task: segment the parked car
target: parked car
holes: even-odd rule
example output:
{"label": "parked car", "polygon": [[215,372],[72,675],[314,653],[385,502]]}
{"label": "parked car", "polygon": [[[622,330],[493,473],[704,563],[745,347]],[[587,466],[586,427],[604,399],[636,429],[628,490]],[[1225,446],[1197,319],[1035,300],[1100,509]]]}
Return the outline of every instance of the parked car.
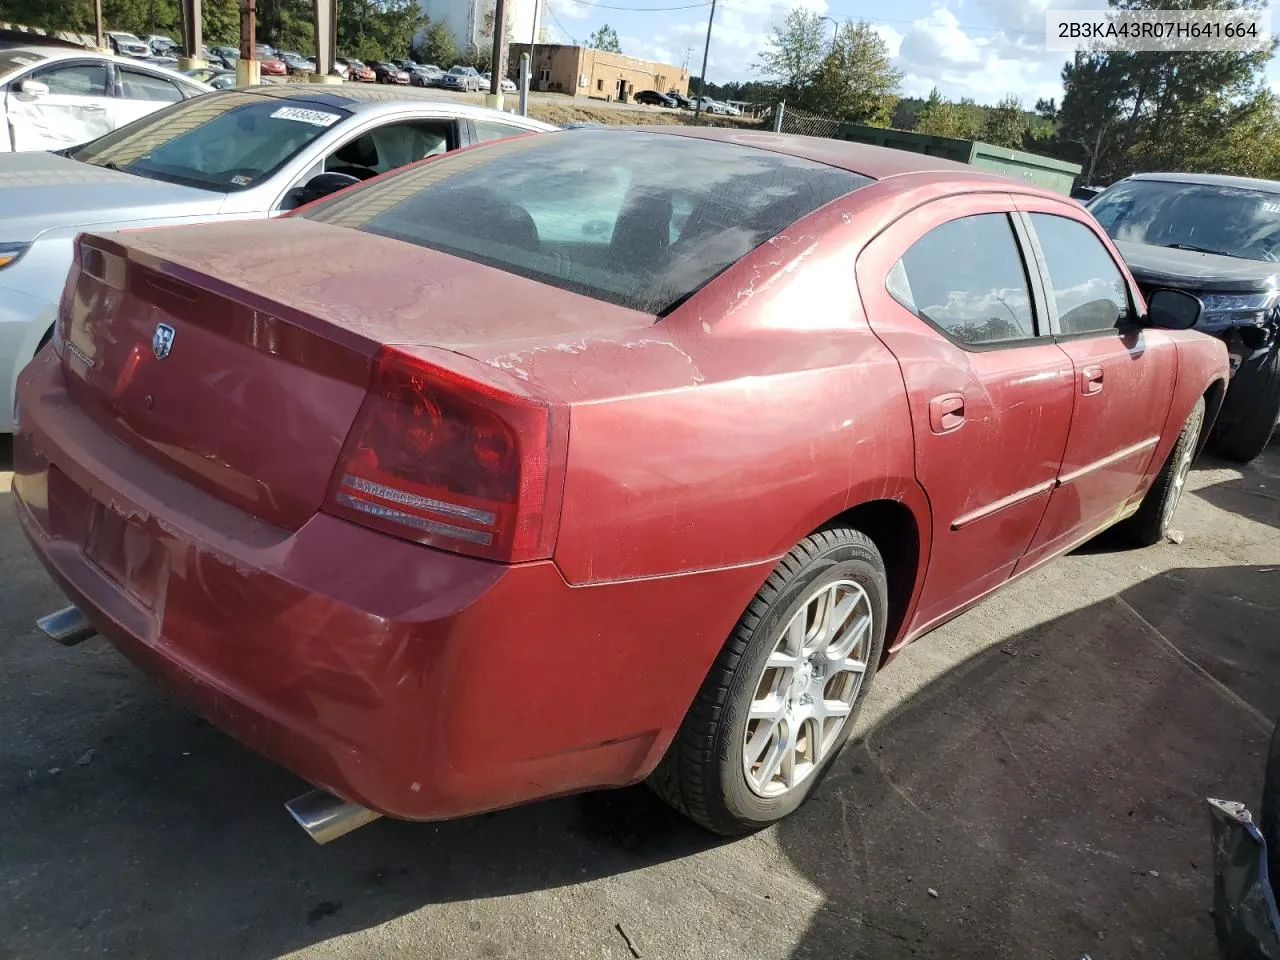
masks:
{"label": "parked car", "polygon": [[1280,956],[1280,910],[1277,906],[1276,886],[1280,873],[1280,729],[1273,729],[1265,770],[1259,815],[1255,817],[1243,802],[1209,799],[1214,875],[1213,920],[1222,960],[1259,960]]}
{"label": "parked car", "polygon": [[192,79],[205,84],[216,90],[228,89],[236,86],[237,79],[235,70],[211,66],[188,69],[182,73]]}
{"label": "parked car", "polygon": [[112,52],[119,56],[142,57],[150,57],[153,52],[147,43],[130,33],[118,31],[107,31],[106,36]]}
{"label": "parked car", "polygon": [[315,72],[315,62],[296,52],[279,52],[276,57],[285,62],[288,74],[308,75]]}
{"label": "parked car", "polygon": [[353,81],[373,83],[376,79],[376,75],[373,69],[358,59],[352,58],[347,59],[348,73],[348,79]]}
{"label": "parked car", "polygon": [[[500,91],[506,93],[513,93],[518,91],[518,88],[514,81],[506,77],[501,77],[499,85]],[[481,89],[487,92],[491,89],[492,83],[491,72],[485,72],[479,74],[482,84]]]}
{"label": "parked car", "polygon": [[670,108],[675,108],[678,104],[674,97],[652,90],[643,90],[636,93],[632,98],[634,102],[642,104]]}
{"label": "parked car", "polygon": [[166,56],[172,53],[179,53],[179,47],[170,37],[163,35],[150,35],[143,40],[149,48],[152,54],[159,56]]}
{"label": "parked car", "polygon": [[410,72],[420,65],[409,59],[394,59],[389,62],[398,68]]}
{"label": "parked car", "polygon": [[376,82],[386,84],[398,84],[407,85],[410,81],[409,71],[404,70],[389,62],[372,61],[370,65],[375,77]]}
{"label": "parked car", "polygon": [[259,72],[261,76],[284,77],[288,75],[289,71],[289,67],[286,61],[277,57],[262,58],[259,62]]}
{"label": "parked car", "polygon": [[96,630],[221,727],[323,788],[290,807],[321,841],[378,815],[434,820],[640,780],[706,828],[729,835],[757,829],[796,809],[845,743],[880,663],[907,643],[999,587],[1122,520],[1136,543],[1167,535],[1186,476],[1229,373],[1222,343],[1183,329],[1197,321],[1198,301],[1171,290],[1144,300],[1098,223],[1069,198],[943,160],[858,144],[754,134],[750,146],[706,128],[678,132],[583,130],[505,141],[394,173],[279,220],[80,237],[54,342],[21,375],[13,493],[22,529],[75,605],[42,622],[46,631],[73,642]]}
{"label": "parked car", "polygon": [[410,81],[412,85],[426,88],[439,86],[439,80],[443,75],[443,71],[436,65],[417,65],[410,73]]}
{"label": "parked car", "polygon": [[265,59],[271,59],[276,57],[276,50],[269,44],[255,44],[255,57],[260,60]]}
{"label": "parked car", "polygon": [[342,77],[345,80],[350,78],[350,66],[349,62],[346,58],[336,57],[332,68],[330,72]]}
{"label": "parked car", "polygon": [[1084,185],[1076,186],[1069,195],[1074,199],[1086,204],[1092,200],[1106,189],[1103,187]]}
{"label": "parked car", "polygon": [[686,96],[676,93],[670,93],[669,95],[674,99],[678,108],[688,110],[693,110],[695,106],[694,100]]}
{"label": "parked car", "polygon": [[1213,452],[1239,462],[1252,461],[1266,448],[1280,415],[1280,226],[1280,182],[1202,174],[1150,173],[1135,175],[1113,185],[1091,202],[1089,209],[1112,236],[1144,292],[1173,288],[1197,295],[1205,307],[1197,328],[1224,341],[1230,354],[1233,376],[1209,446]]}
{"label": "parked car", "polygon": [[[0,152],[57,149],[83,143],[172,103],[208,92],[211,88],[175,72],[140,61],[66,47],[13,46],[0,49]],[[0,206],[0,222],[6,211]]]}
{"label": "parked car", "polygon": [[556,129],[548,124],[461,104],[435,102],[409,90],[396,97],[352,86],[318,88],[291,84],[210,93],[115,131],[83,147],[61,152],[0,155],[0,434],[12,430],[13,388],[18,373],[50,335],[56,306],[71,259],[73,237],[88,224],[97,229],[120,229],[171,223],[275,216],[327,192],[434,154],[476,142],[475,124],[500,125],[511,131],[536,132]]}
{"label": "parked car", "polygon": [[446,73],[441,76],[439,86],[444,89],[459,90],[465,92],[477,92],[484,89],[484,84],[475,68],[465,66],[455,65]]}
{"label": "parked car", "polygon": [[219,65],[226,68],[234,70],[239,56],[238,48],[226,46],[215,46],[206,49],[203,56],[210,64]]}

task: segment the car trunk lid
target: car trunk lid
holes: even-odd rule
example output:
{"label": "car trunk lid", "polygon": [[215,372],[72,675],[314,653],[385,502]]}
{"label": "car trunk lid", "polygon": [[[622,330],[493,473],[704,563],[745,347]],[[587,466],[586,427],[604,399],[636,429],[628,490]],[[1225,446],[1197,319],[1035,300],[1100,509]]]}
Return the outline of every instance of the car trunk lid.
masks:
{"label": "car trunk lid", "polygon": [[295,530],[321,507],[342,446],[368,388],[374,359],[383,345],[418,345],[483,356],[498,344],[516,344],[650,323],[654,318],[407,243],[301,219],[83,236],[63,301],[62,360],[73,400],[108,431],[189,482],[270,523]]}

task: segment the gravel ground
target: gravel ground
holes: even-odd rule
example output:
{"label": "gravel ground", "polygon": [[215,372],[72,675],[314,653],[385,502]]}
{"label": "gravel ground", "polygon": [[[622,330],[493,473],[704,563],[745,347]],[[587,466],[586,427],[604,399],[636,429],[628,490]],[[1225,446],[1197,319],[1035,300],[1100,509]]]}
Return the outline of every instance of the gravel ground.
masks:
{"label": "gravel ground", "polygon": [[10,508],[7,441],[0,440],[0,824],[0,958],[159,957],[702,958],[1065,958],[1214,958],[1206,795],[1257,802],[1271,718],[1280,713],[1280,445],[1248,469],[1201,463],[1179,517],[1186,541],[1132,552],[1105,538],[1047,566],[914,645],[879,676],[856,740],[806,808],[782,825],[735,843],[713,840],[669,813],[641,788],[582,796],[440,825],[377,822],[325,848],[315,847],[291,822],[280,805],[305,787],[173,703],[99,639],[66,651],[36,636],[32,620],[63,603],[23,543]]}

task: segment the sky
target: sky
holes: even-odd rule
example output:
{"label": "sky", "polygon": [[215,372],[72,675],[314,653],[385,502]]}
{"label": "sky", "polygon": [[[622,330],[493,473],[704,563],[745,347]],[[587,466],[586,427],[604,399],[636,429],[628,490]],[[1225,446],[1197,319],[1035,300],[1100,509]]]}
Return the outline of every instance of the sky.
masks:
{"label": "sky", "polygon": [[[872,23],[885,41],[898,68],[903,71],[902,95],[924,97],[935,84],[947,98],[973,97],[977,102],[992,104],[1008,94],[1016,95],[1028,110],[1040,98],[1062,98],[1061,69],[1069,54],[1045,50],[1045,10],[1050,9],[1085,9],[1106,7],[1105,0],[930,0],[718,0],[706,76],[711,83],[760,78],[753,68],[771,30],[793,6],[803,6],[835,19],[864,19]],[[543,0],[542,24],[551,42],[580,43],[605,22],[617,31],[624,54],[680,65],[687,63],[692,76],[700,73],[710,6],[703,0]],[[1280,67],[1274,59],[1267,72],[1268,83],[1280,94]]]}

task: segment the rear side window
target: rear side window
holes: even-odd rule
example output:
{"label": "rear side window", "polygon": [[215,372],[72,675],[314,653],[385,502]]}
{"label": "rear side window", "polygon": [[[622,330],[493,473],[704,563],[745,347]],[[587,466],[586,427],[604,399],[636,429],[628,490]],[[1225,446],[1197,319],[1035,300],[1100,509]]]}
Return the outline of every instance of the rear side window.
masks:
{"label": "rear side window", "polygon": [[1052,295],[1056,304],[1060,332],[1065,335],[1099,332],[1115,329],[1120,321],[1128,316],[1129,304],[1124,278],[1106,248],[1092,230],[1076,220],[1049,214],[1031,213],[1030,218],[1045,258]]}
{"label": "rear side window", "polygon": [[666,313],[717,274],[792,223],[830,201],[870,182],[868,178],[823,164],[735,144],[648,132],[583,130],[526,137],[495,144],[393,174],[368,187],[312,205],[303,216],[424,246],[648,313]]}
{"label": "rear side window", "polygon": [[1021,340],[1036,336],[1026,270],[1007,214],[997,213],[966,217],[940,224],[915,242],[891,270],[886,283],[888,291],[899,303],[964,345],[986,345]]}
{"label": "rear side window", "polygon": [[128,68],[121,68],[120,73],[120,81],[122,96],[127,99],[160,102],[177,102],[183,99],[183,95],[177,84],[168,80]]}
{"label": "rear side window", "polygon": [[507,124],[485,120],[475,120],[474,124],[477,141],[481,143],[531,132],[523,128]]}

